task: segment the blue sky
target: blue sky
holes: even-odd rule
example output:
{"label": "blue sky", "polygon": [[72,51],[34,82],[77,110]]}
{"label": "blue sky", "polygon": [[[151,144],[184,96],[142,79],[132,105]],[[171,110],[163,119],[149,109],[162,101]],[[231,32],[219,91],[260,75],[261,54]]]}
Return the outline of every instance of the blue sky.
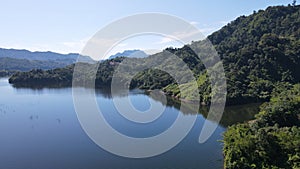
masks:
{"label": "blue sky", "polygon": [[[33,0],[1,0],[0,9],[1,24],[0,29],[0,47],[7,48],[27,49],[34,51],[51,51],[63,53],[80,52],[87,40],[103,27],[111,22],[123,17],[134,14],[148,12],[159,12],[174,15],[184,19],[192,23],[196,26],[206,35],[217,30],[230,21],[241,15],[249,15],[255,10],[264,9],[268,6],[275,5],[286,5],[293,2],[290,0],[202,0],[186,0],[182,1],[166,0],[109,0],[105,1],[95,0],[88,1],[78,0],[53,0],[49,1]],[[139,38],[139,40],[128,40],[128,42],[121,44],[118,49],[114,50],[115,52],[129,48],[139,48],[143,49],[148,44],[134,43],[139,42],[144,38]],[[149,39],[155,39],[163,37],[144,37],[151,43]],[[160,47],[164,47],[173,44],[165,44]]]}

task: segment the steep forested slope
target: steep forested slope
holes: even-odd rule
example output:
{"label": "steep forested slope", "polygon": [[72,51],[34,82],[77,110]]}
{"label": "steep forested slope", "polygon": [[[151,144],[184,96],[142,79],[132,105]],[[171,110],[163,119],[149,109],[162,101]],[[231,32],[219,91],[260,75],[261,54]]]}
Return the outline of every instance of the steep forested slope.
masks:
{"label": "steep forested slope", "polygon": [[[273,89],[277,84],[282,82],[297,83],[300,81],[300,21],[300,6],[277,6],[275,7],[270,7],[265,10],[258,11],[249,16],[242,16],[233,21],[218,31],[208,37],[220,55],[224,67],[227,80],[227,85],[228,95],[227,103],[232,104],[254,102],[268,100]],[[202,101],[209,102],[210,92],[209,82],[205,73],[200,73],[199,79],[200,85],[199,89],[202,96]],[[165,87],[165,91],[173,95],[180,95],[177,88],[172,85]],[[195,48],[202,48],[203,41],[195,42],[190,45]],[[175,52],[182,54],[182,49],[176,49]],[[196,67],[203,71],[201,66]],[[187,58],[193,58],[191,54]]]}
{"label": "steep forested slope", "polygon": [[221,57],[226,71],[229,98],[237,100],[247,97],[252,98],[268,98],[276,82],[286,82],[295,83],[300,81],[300,10],[300,6],[279,6],[267,8],[265,11],[259,11],[247,17],[242,16],[208,37],[215,46]]}
{"label": "steep forested slope", "polygon": [[285,84],[274,91],[270,102],[265,103],[261,106],[261,110],[254,120],[250,122],[231,126],[224,134],[224,146],[223,150],[224,154],[224,168],[228,169],[243,168],[274,168],[296,169],[300,168],[300,121],[299,117],[300,113],[300,84],[293,85]]}

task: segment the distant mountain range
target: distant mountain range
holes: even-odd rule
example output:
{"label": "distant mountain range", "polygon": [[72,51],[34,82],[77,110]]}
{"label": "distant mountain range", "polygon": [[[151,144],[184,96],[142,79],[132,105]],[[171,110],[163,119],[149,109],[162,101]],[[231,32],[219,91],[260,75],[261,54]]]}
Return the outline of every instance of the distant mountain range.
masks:
{"label": "distant mountain range", "polygon": [[[66,54],[62,54],[51,52],[32,52],[27,50],[7,49],[0,48],[0,71],[5,72],[6,72],[5,75],[9,75],[15,72],[16,71],[28,71],[34,69],[42,69],[44,70],[57,68],[61,68],[71,64],[75,63],[79,55],[79,54],[74,53]],[[87,57],[80,57],[86,59],[87,62],[94,62],[91,58],[86,56]]]}
{"label": "distant mountain range", "polygon": [[5,57],[1,58],[0,56],[0,70],[13,71],[28,71],[34,69],[41,69],[45,70],[49,69],[58,68],[64,67],[71,64],[73,62],[62,61],[52,60],[54,61],[48,60],[34,60],[24,59],[20,59]]}
{"label": "distant mountain range", "polygon": [[26,50],[8,49],[6,49],[0,48],[0,58],[5,58],[24,59],[30,60],[47,61],[58,61],[66,64],[70,64],[74,63],[79,55],[79,54],[74,53],[66,54],[62,54],[51,52],[33,52]]}
{"label": "distant mountain range", "polygon": [[125,50],[124,52],[120,52],[114,55],[112,55],[108,58],[110,59],[113,59],[118,57],[122,57],[137,58],[144,58],[148,56],[144,51],[135,49],[136,50]]}
{"label": "distant mountain range", "polygon": [[[17,71],[29,71],[33,69],[41,69],[45,70],[57,68],[62,68],[66,66],[70,65],[76,62],[79,55],[78,53],[62,54],[57,53],[48,51],[49,52],[33,52],[26,50],[12,49],[8,49],[0,48],[0,71],[5,72],[5,75],[9,75]],[[126,50],[111,56],[108,58],[126,57],[141,58],[149,56],[144,52],[140,50]],[[96,62],[88,56],[83,56],[85,57],[80,57],[81,61],[90,62]]]}

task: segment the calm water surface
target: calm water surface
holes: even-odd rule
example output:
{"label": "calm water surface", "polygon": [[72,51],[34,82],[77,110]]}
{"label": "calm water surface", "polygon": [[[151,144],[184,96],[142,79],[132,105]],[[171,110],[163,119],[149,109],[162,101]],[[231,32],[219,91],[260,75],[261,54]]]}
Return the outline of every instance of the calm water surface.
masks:
{"label": "calm water surface", "polygon": [[[222,121],[213,135],[205,144],[198,144],[198,138],[206,116],[207,112],[205,108],[198,114],[191,114],[188,112],[180,112],[175,103],[169,103],[166,108],[164,114],[150,126],[131,122],[125,119],[118,113],[113,104],[112,99],[107,91],[103,90],[97,91],[97,101],[106,119],[116,130],[129,136],[140,137],[148,137],[158,134],[171,126],[179,113],[183,113],[189,115],[197,116],[197,120],[193,128],[186,138],[178,145],[171,150],[161,155],[152,158],[140,159],[130,159],[116,156],[107,152],[99,147],[92,141],[89,138],[82,129],[77,118],[73,105],[71,88],[43,89],[15,88],[9,84],[6,79],[0,79],[0,169],[203,169],[218,169],[222,168],[222,145],[220,141],[227,125],[253,118],[253,114],[257,112],[257,105],[238,106],[227,108]],[[140,110],[147,110],[149,107],[148,99],[153,99],[148,96],[141,93],[141,91],[133,91],[130,95],[133,105]]]}

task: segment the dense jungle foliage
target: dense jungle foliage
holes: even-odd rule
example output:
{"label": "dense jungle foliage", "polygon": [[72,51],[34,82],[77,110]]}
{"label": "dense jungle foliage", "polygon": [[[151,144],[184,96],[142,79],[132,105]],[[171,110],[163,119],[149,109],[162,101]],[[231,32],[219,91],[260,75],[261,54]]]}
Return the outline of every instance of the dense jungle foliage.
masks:
{"label": "dense jungle foliage", "polygon": [[255,120],[245,123],[234,125],[228,128],[224,135],[224,146],[223,150],[224,156],[224,167],[229,169],[252,168],[260,168],[277,169],[281,168],[288,169],[296,169],[300,168],[300,91],[300,83],[292,86],[286,83],[282,85],[272,93],[271,101],[263,104],[260,111]]}

